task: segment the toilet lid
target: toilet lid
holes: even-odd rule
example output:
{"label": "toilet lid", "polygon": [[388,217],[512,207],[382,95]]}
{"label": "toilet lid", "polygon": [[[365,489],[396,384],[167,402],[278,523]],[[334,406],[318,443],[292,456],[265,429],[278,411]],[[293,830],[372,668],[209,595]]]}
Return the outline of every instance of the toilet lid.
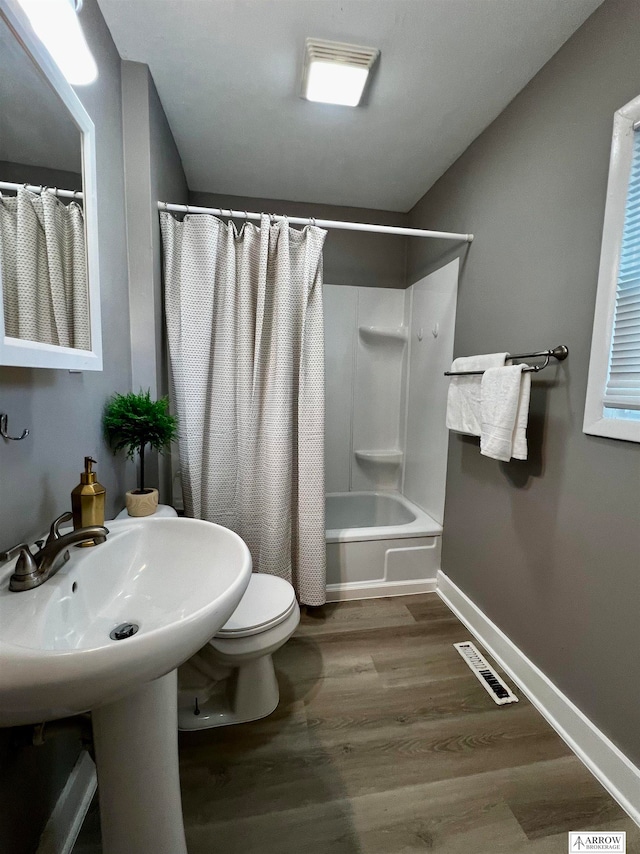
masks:
{"label": "toilet lid", "polygon": [[251,577],[249,584],[238,606],[228,621],[217,633],[215,637],[244,637],[264,631],[284,621],[295,610],[296,601],[293,587],[286,581],[278,577],[254,572]]}

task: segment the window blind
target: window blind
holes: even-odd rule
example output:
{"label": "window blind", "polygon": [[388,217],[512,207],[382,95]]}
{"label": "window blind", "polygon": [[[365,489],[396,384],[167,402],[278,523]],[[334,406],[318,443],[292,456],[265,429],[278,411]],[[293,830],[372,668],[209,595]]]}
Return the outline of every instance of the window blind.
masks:
{"label": "window blind", "polygon": [[625,212],[624,225],[617,284],[616,301],[608,376],[603,403],[607,407],[619,409],[640,410],[640,132],[634,131],[634,138],[632,162]]}

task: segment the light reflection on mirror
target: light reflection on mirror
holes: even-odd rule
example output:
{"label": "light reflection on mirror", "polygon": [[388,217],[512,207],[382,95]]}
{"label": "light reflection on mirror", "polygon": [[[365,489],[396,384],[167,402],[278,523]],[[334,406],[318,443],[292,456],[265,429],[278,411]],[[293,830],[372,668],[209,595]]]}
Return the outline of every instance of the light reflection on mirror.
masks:
{"label": "light reflection on mirror", "polygon": [[[83,191],[81,133],[68,110],[5,22],[0,17],[0,182],[51,188],[39,194],[24,188],[0,190],[0,267],[2,279],[5,336],[86,350],[91,350],[85,226],[81,195]],[[56,196],[54,188],[76,192],[75,199]]]}

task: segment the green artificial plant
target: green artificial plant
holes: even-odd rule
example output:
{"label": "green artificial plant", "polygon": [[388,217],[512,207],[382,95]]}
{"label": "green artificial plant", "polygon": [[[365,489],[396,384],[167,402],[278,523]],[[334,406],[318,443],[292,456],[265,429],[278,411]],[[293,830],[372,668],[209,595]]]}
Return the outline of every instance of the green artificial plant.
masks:
{"label": "green artificial plant", "polygon": [[146,445],[162,454],[177,437],[177,417],[170,414],[168,410],[168,398],[164,397],[156,401],[151,400],[150,391],[144,392],[141,389],[140,393],[116,394],[108,401],[103,420],[106,437],[114,452],[126,449],[127,457],[133,460],[137,452],[140,457],[140,486],[136,493],[145,493],[145,451]]}

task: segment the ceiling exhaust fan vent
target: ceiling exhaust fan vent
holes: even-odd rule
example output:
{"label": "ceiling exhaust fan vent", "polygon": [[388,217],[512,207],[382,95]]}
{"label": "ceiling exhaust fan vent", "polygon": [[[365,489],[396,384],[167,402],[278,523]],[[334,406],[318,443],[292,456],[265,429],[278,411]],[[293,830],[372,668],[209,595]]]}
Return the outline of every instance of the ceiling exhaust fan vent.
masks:
{"label": "ceiling exhaust fan vent", "polygon": [[371,68],[380,54],[378,49],[351,44],[311,38],[307,38],[305,43],[307,58],[307,62],[314,61],[345,63],[367,69]]}
{"label": "ceiling exhaust fan vent", "polygon": [[310,38],[305,40],[304,67],[300,96],[309,101],[354,107],[360,105],[370,72],[380,53],[378,49],[350,44]]}

